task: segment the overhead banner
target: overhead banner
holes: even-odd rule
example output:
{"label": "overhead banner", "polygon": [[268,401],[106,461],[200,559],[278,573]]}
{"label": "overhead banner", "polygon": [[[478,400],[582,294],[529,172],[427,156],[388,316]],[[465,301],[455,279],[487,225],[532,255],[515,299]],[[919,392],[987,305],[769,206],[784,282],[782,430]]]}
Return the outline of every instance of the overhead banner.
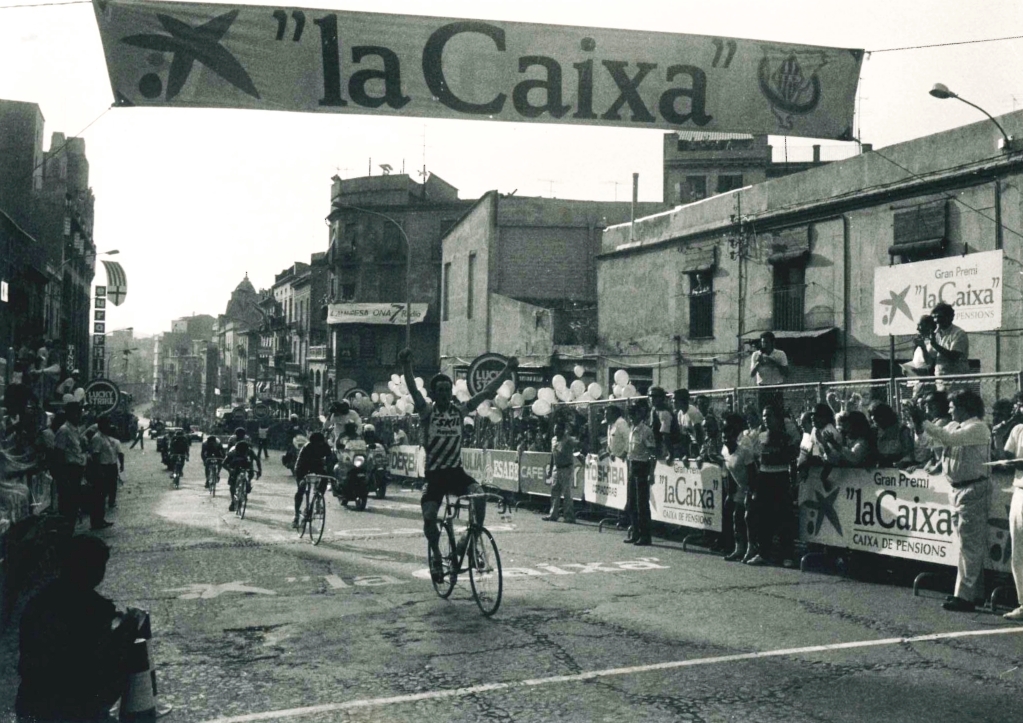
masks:
{"label": "overhead banner", "polygon": [[967,331],[987,331],[999,329],[1002,324],[1002,294],[1003,250],[998,250],[876,268],[874,279],[874,333],[881,336],[916,334],[917,321],[941,301],[955,307],[954,324]]}
{"label": "overhead banner", "polygon": [[855,96],[863,55],[860,50],[684,34],[262,6],[96,0],[94,4],[116,104],[123,106],[236,108],[679,129],[851,139]]}
{"label": "overhead banner", "polygon": [[[352,303],[328,304],[327,325],[350,324],[406,325],[406,305],[397,303],[362,304]],[[424,320],[428,310],[428,303],[411,304],[411,323],[416,324]]]}

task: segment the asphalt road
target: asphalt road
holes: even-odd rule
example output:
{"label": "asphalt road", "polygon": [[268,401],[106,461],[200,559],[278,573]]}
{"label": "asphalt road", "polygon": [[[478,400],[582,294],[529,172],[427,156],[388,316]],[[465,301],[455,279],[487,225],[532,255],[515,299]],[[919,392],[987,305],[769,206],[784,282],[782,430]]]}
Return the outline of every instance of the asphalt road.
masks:
{"label": "asphalt road", "polygon": [[[150,442],[144,454],[130,449],[114,527],[100,533],[114,551],[101,592],[124,604],[152,611],[160,700],[175,706],[170,722],[268,721],[583,721],[904,722],[1021,721],[1023,714],[1023,628],[988,613],[945,613],[936,592],[915,597],[908,588],[772,567],[752,568],[661,540],[644,549],[621,544],[622,534],[585,521],[575,526],[543,522],[538,513],[522,510],[503,520],[491,509],[488,524],[499,544],[505,572],[504,598],[496,617],[483,619],[471,598],[467,580],[461,580],[450,600],[438,599],[427,577],[417,494],[395,487],[363,512],[344,510],[330,498],[323,542],[316,548],[290,528],[294,483],[275,455],[255,487],[244,521],[227,511],[226,484],[215,499],[204,490],[196,444],[180,490],[172,490]],[[0,707],[10,711],[16,684],[16,638],[10,626],[0,638]]]}

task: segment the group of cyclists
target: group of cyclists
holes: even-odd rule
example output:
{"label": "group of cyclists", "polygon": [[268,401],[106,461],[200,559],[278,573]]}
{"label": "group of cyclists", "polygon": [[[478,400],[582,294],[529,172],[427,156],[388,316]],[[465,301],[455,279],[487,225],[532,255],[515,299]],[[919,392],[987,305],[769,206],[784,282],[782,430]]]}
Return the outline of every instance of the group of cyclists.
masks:
{"label": "group of cyclists", "polygon": [[[481,494],[483,487],[463,470],[461,458],[462,423],[469,410],[476,408],[482,401],[493,397],[504,380],[510,377],[517,365],[517,359],[510,359],[505,369],[480,392],[463,404],[453,397],[453,381],[445,374],[436,374],[428,384],[432,400],[428,403],[417,387],[412,367],[412,351],[406,348],[398,356],[417,413],[420,417],[426,457],[425,486],[421,501],[425,535],[431,552],[431,574],[436,582],[443,574],[439,544],[438,515],[445,495]],[[335,403],[323,431],[313,431],[298,452],[293,471],[296,482],[294,528],[299,527],[300,509],[309,475],[335,476],[337,461],[360,453],[379,464],[386,464],[386,449],[378,443],[372,425],[363,425],[361,417],[344,401]],[[234,493],[240,471],[255,469],[256,480],[262,476],[261,462],[244,428],[238,427],[225,444],[214,436],[207,437],[202,446],[201,456],[204,466],[219,464],[230,472],[231,503],[228,511],[234,511]],[[171,451],[188,459],[188,440],[182,432],[171,441]],[[481,498],[474,501],[477,524],[483,525],[486,502]],[[301,433],[297,418],[292,416],[288,434],[290,446]]]}

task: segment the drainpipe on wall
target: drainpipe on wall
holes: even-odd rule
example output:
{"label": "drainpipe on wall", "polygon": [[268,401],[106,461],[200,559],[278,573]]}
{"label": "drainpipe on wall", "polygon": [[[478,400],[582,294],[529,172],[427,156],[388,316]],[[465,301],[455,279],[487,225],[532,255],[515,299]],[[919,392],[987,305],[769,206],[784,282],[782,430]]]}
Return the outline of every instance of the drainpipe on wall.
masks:
{"label": "drainpipe on wall", "polygon": [[851,304],[850,297],[851,278],[850,269],[851,243],[851,223],[847,214],[842,214],[843,234],[843,328],[842,332],[843,342],[843,381],[848,381],[850,374],[849,351],[849,338],[850,334],[849,325],[851,317],[850,308]]}
{"label": "drainpipe on wall", "polygon": [[630,242],[634,241],[634,231],[636,216],[636,209],[638,201],[638,182],[639,174],[635,172],[632,174],[633,180],[632,197],[630,219]]}

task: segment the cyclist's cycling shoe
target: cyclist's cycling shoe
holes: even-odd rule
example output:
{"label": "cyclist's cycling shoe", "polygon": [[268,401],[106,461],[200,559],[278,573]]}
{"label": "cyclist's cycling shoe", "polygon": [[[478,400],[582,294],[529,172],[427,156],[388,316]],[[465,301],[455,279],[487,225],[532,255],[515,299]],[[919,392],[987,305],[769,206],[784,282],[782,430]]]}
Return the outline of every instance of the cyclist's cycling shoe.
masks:
{"label": "cyclist's cycling shoe", "polygon": [[435,557],[431,560],[430,569],[431,577],[434,583],[439,584],[443,583],[444,579],[444,569],[441,560]]}
{"label": "cyclist's cycling shoe", "polygon": [[298,529],[299,525],[299,515],[295,515],[294,520],[293,518],[292,528],[294,529]]}

